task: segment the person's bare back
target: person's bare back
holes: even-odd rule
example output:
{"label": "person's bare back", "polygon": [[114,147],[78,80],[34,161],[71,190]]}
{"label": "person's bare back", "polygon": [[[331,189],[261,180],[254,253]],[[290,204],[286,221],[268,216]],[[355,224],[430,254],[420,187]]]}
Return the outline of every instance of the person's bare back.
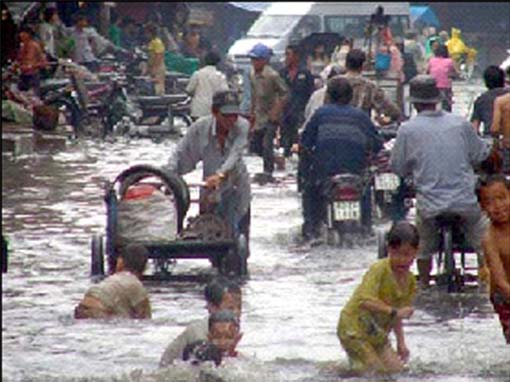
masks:
{"label": "person's bare back", "polygon": [[[491,274],[491,294],[496,291],[498,291],[510,298],[510,222],[503,227],[496,227],[491,224],[488,230],[484,244],[486,258]],[[509,288],[504,287],[505,283]]]}
{"label": "person's bare back", "polygon": [[493,121],[492,125],[491,130],[493,134],[503,134],[503,139],[504,147],[510,148],[510,93],[497,97],[494,102],[493,117]]}
{"label": "person's bare back", "polygon": [[499,316],[506,342],[510,344],[510,191],[508,183],[503,175],[495,175],[483,180],[480,189],[480,202],[482,207],[488,215],[491,223],[482,243],[487,263],[490,273],[491,288],[490,291],[490,298],[495,310]]}

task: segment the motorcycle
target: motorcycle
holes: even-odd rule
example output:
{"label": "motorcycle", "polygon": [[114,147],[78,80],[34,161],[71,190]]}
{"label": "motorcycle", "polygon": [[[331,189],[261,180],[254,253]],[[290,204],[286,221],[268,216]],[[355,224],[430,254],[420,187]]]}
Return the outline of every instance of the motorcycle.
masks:
{"label": "motorcycle", "polygon": [[378,130],[379,134],[384,141],[384,147],[377,155],[372,162],[376,169],[374,176],[373,189],[375,202],[378,209],[378,215],[383,219],[390,217],[394,218],[395,212],[394,210],[401,184],[401,179],[391,171],[389,163],[390,161],[391,151],[398,129],[398,125],[394,123]]}
{"label": "motorcycle", "polygon": [[371,220],[368,228],[363,222],[368,218],[363,215],[366,213],[363,209],[363,199],[371,186],[372,180],[372,169],[369,169],[366,175],[358,175],[350,173],[337,174],[327,179],[322,189],[326,200],[326,221],[327,233],[326,240],[329,245],[341,245],[351,240],[353,236],[357,234],[363,236],[369,234],[371,230]]}
{"label": "motorcycle", "polygon": [[[475,252],[468,245],[465,238],[465,224],[461,216],[453,213],[444,213],[436,216],[437,235],[439,235],[439,246],[437,254],[435,258],[437,271],[435,278],[436,286],[443,288],[449,293],[458,293],[464,290],[466,282],[472,282],[476,281],[478,277],[469,272],[469,271],[477,268],[469,268],[466,264],[466,254]],[[384,258],[388,256],[386,239],[388,232],[381,230],[377,234],[378,250],[378,258]],[[460,264],[456,260],[456,255],[460,260]],[[479,264],[481,259],[478,259]]]}
{"label": "motorcycle", "polygon": [[458,59],[457,67],[459,68],[459,77],[464,80],[470,80],[472,77],[475,70],[476,65],[476,61],[477,51],[471,48],[465,53],[461,55]]}
{"label": "motorcycle", "polygon": [[98,135],[103,138],[107,135],[113,132],[115,126],[122,118],[131,114],[129,110],[127,93],[123,84],[114,80],[93,84],[87,84],[79,78],[74,73],[70,73],[70,83],[62,87],[57,82],[54,89],[45,89],[43,100],[46,105],[51,106],[57,109],[63,114],[67,124],[72,126],[75,137],[86,135]]}

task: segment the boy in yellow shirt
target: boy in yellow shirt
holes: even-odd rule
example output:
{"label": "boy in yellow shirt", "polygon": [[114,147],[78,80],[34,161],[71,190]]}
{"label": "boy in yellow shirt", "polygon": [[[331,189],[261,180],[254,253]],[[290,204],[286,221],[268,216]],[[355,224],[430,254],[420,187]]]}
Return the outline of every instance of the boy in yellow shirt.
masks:
{"label": "boy in yellow shirt", "polygon": [[[415,295],[416,283],[414,275],[409,270],[416,257],[419,243],[419,235],[415,226],[405,221],[394,223],[388,235],[388,249],[389,257],[381,260],[372,265],[342,311],[340,317],[337,328],[337,334],[341,344],[348,356],[351,367],[355,373],[392,373],[401,371],[404,363],[409,358],[409,351],[405,343],[402,320],[410,318],[414,311],[411,305]],[[388,336],[391,330],[395,332],[397,343],[397,351],[392,350]]]}
{"label": "boy in yellow shirt", "polygon": [[147,66],[149,74],[154,82],[155,95],[165,95],[165,86],[166,68],[164,58],[165,48],[162,40],[158,37],[156,24],[147,24],[145,28],[146,33],[150,40],[147,48],[149,54]]}

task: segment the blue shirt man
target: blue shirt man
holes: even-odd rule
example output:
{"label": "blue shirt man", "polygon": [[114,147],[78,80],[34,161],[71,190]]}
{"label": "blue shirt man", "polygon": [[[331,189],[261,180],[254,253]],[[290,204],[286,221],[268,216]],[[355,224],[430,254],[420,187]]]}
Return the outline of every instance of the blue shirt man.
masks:
{"label": "blue shirt man", "polygon": [[370,154],[376,154],[382,147],[382,143],[377,137],[376,128],[366,113],[359,109],[347,104],[334,104],[330,103],[319,108],[312,117],[306,126],[302,136],[301,144],[314,155],[314,167],[320,177],[334,175],[344,171],[360,175],[366,167]]}
{"label": "blue shirt man", "polygon": [[[328,177],[342,173],[351,173],[361,175],[369,163],[370,155],[375,154],[382,148],[382,142],[378,139],[376,130],[368,115],[362,110],[349,105],[353,94],[352,88],[348,80],[342,77],[335,77],[328,81],[325,105],[316,110],[306,125],[301,138],[301,158],[304,162],[303,169],[304,182],[302,199],[304,220],[303,229],[304,239],[319,236],[320,226],[326,215],[325,211],[326,203],[321,191],[321,182]],[[363,197],[362,218],[364,227],[369,228],[371,224],[370,196],[367,191]]]}

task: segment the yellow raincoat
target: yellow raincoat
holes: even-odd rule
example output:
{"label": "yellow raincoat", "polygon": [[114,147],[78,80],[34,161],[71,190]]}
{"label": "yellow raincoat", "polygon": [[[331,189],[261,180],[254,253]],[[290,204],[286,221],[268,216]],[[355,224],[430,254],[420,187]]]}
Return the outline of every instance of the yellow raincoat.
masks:
{"label": "yellow raincoat", "polygon": [[450,57],[455,61],[458,62],[461,56],[465,54],[468,56],[468,60],[474,60],[477,52],[475,49],[467,47],[461,38],[461,30],[456,28],[451,28],[451,37],[446,44],[447,46]]}

